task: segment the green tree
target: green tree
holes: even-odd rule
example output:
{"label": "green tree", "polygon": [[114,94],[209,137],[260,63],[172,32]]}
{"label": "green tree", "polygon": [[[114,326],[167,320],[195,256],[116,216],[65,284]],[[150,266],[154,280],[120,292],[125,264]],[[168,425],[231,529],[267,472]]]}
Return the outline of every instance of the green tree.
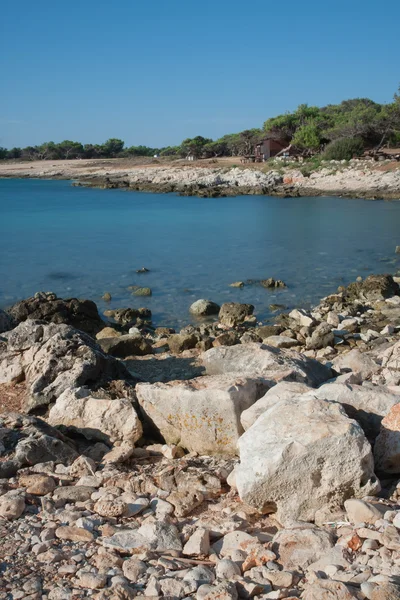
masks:
{"label": "green tree", "polygon": [[109,138],[102,146],[102,151],[105,157],[115,157],[119,155],[123,151],[124,145],[124,141],[116,138]]}
{"label": "green tree", "polygon": [[305,148],[309,149],[316,150],[321,146],[321,135],[320,130],[316,123],[311,122],[298,128],[293,136],[292,140],[292,144],[297,147],[301,148]]}
{"label": "green tree", "polygon": [[203,149],[205,145],[210,143],[214,140],[201,136],[197,136],[193,138],[188,138],[183,141],[181,145],[181,150],[180,152],[182,156],[193,156],[196,158],[200,158],[203,154]]}
{"label": "green tree", "polygon": [[57,145],[58,150],[61,158],[67,159],[71,159],[81,157],[83,154],[83,147],[81,143],[68,140],[65,140],[58,144]]}

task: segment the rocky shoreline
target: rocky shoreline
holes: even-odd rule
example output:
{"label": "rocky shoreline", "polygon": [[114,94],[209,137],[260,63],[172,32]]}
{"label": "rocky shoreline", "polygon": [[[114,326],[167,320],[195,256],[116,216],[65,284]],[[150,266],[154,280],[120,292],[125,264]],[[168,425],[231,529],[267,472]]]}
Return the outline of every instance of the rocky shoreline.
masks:
{"label": "rocky shoreline", "polygon": [[101,599],[157,598],[215,600],[302,598],[306,600],[394,600],[400,598],[400,280],[390,275],[375,275],[357,281],[327,297],[311,311],[295,310],[277,317],[275,324],[259,324],[251,304],[226,303],[221,307],[208,300],[198,300],[189,308],[199,321],[176,332],[165,327],[153,328],[149,309],[120,308],[102,318],[91,300],[61,299],[50,293],[40,293],[0,313],[0,498],[1,565],[0,598],[64,600],[89,597]]}
{"label": "rocky shoreline", "polygon": [[286,197],[319,196],[337,196],[353,198],[380,199],[400,199],[400,170],[397,163],[386,161],[375,163],[368,160],[357,159],[349,162],[330,161],[313,171],[303,173],[301,165],[295,163],[283,164],[277,163],[269,170],[261,165],[257,167],[238,166],[234,164],[227,166],[219,166],[217,161],[206,166],[199,161],[198,166],[178,165],[172,162],[160,167],[157,162],[143,166],[131,166],[122,160],[62,161],[52,164],[44,164],[44,162],[0,164],[0,178],[33,178],[74,180],[74,185],[93,187],[104,189],[119,189],[211,197],[246,195],[253,194]]}

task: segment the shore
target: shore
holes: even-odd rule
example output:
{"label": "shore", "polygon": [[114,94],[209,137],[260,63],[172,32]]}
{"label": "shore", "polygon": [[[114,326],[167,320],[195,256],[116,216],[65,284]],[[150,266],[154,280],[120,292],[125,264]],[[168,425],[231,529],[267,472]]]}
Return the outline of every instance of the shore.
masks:
{"label": "shore", "polygon": [[400,166],[398,162],[383,161],[378,163],[367,160],[355,160],[345,163],[334,161],[324,164],[313,172],[309,173],[303,169],[301,164],[291,163],[287,165],[276,163],[270,168],[268,164],[240,165],[239,156],[229,158],[200,160],[192,163],[183,160],[173,161],[162,159],[115,159],[44,161],[17,163],[6,162],[0,163],[0,178],[32,178],[73,180],[78,185],[105,188],[118,188],[130,190],[159,192],[164,193],[173,192],[185,195],[212,196],[210,197],[253,194],[275,195],[284,197],[301,196],[340,196],[371,199],[400,199]]}

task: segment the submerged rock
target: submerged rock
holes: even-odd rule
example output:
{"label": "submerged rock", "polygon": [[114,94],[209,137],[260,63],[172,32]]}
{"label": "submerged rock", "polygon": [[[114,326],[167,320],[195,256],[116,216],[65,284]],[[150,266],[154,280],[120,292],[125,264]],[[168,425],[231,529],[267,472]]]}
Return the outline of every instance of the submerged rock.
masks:
{"label": "submerged rock", "polygon": [[240,464],[235,470],[237,488],[242,501],[264,512],[277,512],[277,517],[283,524],[296,520],[313,521],[318,510],[328,506],[339,506],[349,497],[359,498],[376,493],[380,486],[375,474],[371,448],[360,426],[348,418],[343,408],[338,404],[305,396],[281,401],[262,414],[239,440]]}

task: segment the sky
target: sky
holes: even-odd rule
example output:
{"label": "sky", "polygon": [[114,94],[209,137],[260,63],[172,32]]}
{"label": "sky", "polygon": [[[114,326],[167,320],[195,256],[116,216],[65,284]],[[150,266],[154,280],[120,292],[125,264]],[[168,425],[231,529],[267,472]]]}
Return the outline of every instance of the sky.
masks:
{"label": "sky", "polygon": [[76,140],[85,143],[101,143],[112,136],[123,139],[128,146],[141,144],[157,147],[179,144],[184,138],[201,135],[215,139],[225,134],[261,126],[267,118],[295,109],[301,103],[321,106],[356,97],[369,97],[378,102],[390,102],[400,83],[400,46],[399,42],[400,0],[350,0],[201,0],[70,0],[66,3],[55,0],[2,0],[0,25],[0,147],[36,145],[48,141]]}

